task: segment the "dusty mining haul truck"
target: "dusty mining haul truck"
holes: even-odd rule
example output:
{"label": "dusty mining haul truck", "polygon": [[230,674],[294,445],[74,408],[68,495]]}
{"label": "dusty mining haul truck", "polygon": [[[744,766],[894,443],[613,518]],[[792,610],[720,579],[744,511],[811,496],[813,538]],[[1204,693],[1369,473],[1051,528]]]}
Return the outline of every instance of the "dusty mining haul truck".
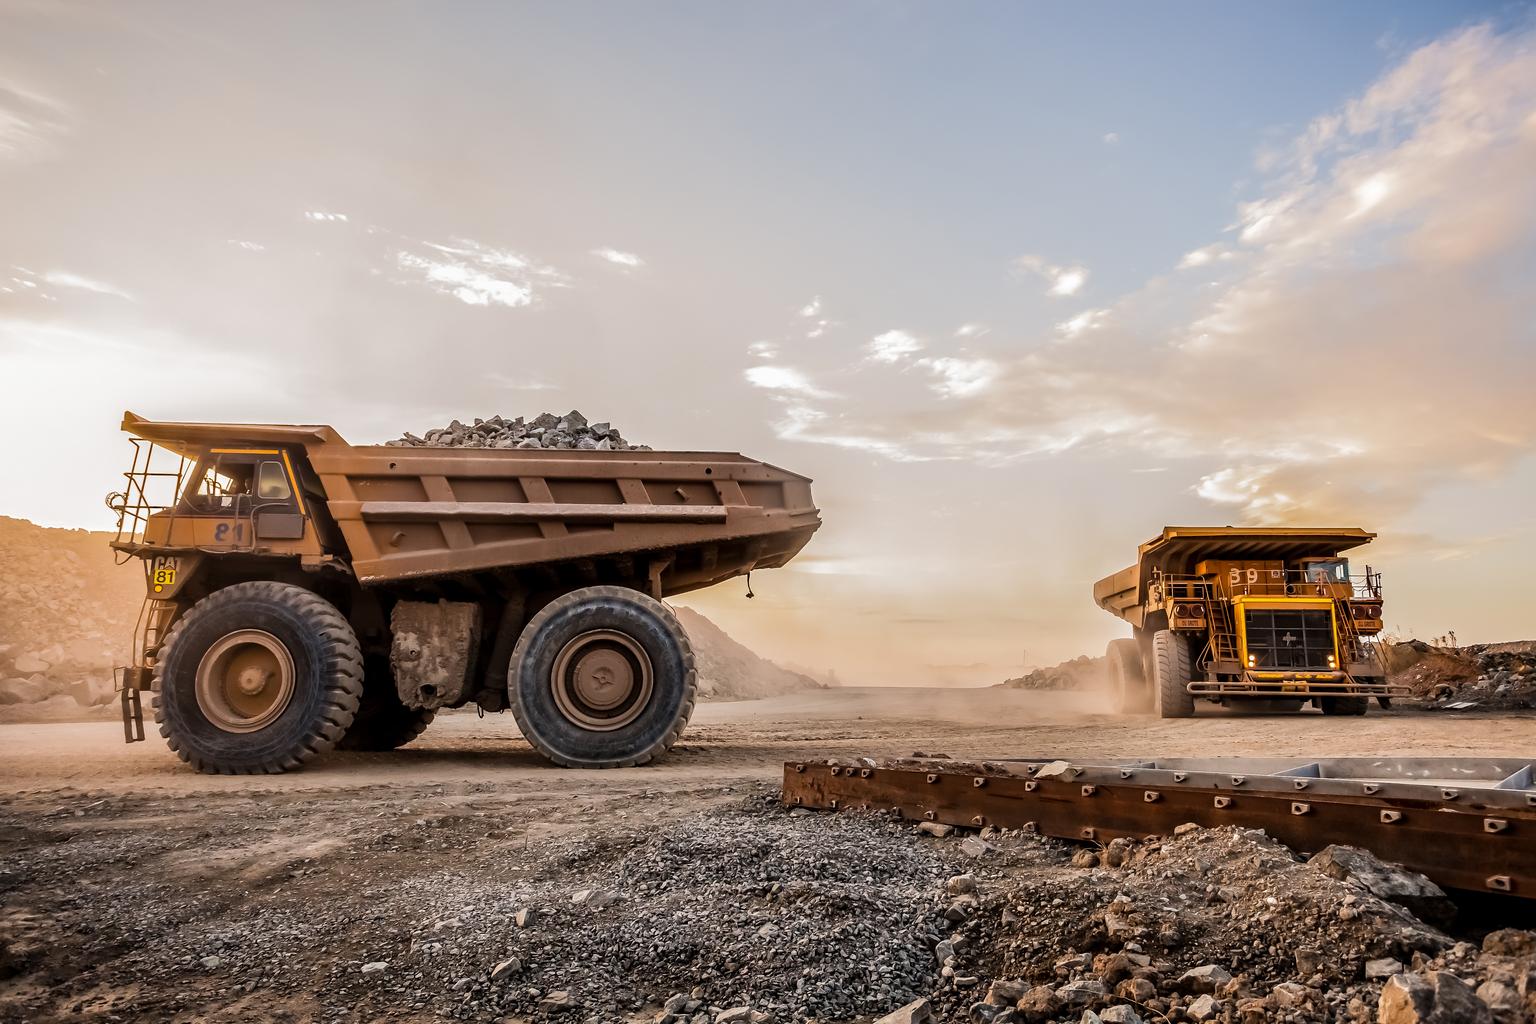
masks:
{"label": "dusty mining haul truck", "polygon": [[510,709],[531,745],[559,765],[594,768],[643,764],[666,752],[680,737],[694,707],[696,675],[689,641],[663,598],[790,561],[820,525],[808,479],[734,453],[351,446],[331,427],[152,422],[128,413],[123,421],[136,450],[125,490],[108,498],[120,518],[115,550],[144,562],[148,594],[134,637],[134,663],[121,671],[126,739],[143,739],[141,691],[153,691],[154,718],[172,750],[199,771],[230,774],[290,771],[333,748],[392,749],[419,735],[440,708]]}
{"label": "dusty mining haul truck", "polygon": [[1374,638],[1383,628],[1380,574],[1352,575],[1344,552],[1367,543],[1376,535],[1360,529],[1169,527],[1140,547],[1137,563],[1094,584],[1095,603],[1133,626],[1134,638],[1112,640],[1107,651],[1111,686],[1121,712],[1155,711],[1163,718],[1191,717],[1197,700],[1295,711],[1309,700],[1328,715],[1363,715],[1372,696],[1385,707],[1393,695],[1407,691],[1388,684]]}

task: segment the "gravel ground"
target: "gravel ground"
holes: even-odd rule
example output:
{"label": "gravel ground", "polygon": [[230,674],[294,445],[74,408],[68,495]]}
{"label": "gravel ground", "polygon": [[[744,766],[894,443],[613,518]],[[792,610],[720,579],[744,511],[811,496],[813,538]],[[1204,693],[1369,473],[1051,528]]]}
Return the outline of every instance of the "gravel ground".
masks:
{"label": "gravel ground", "polygon": [[[935,1020],[996,1024],[1162,1021],[1397,1021],[1529,1020],[1536,989],[1536,935],[1490,930],[1519,923],[1512,909],[1439,929],[1252,832],[1205,831],[1101,849],[1019,834],[929,836],[887,817],[791,813],[775,801],[782,762],[822,751],[1039,750],[1368,751],[1472,742],[1462,721],[1390,715],[1344,724],[1317,715],[1137,723],[1061,710],[1041,715],[1041,694],[997,690],[942,696],[949,719],[934,717],[934,694],[818,691],[772,701],[707,706],[680,751],[651,769],[577,773],[548,768],[499,719],[446,715],[413,747],[386,755],[338,755],[303,773],[262,779],[209,778],[185,772],[162,746],[120,746],[111,723],[0,727],[0,1021],[552,1021],[558,1024],[751,1024],[872,1020],[921,998]],[[1476,741],[1484,750],[1522,745],[1530,719],[1484,719]],[[1384,991],[1426,1013],[1379,1018]]]}

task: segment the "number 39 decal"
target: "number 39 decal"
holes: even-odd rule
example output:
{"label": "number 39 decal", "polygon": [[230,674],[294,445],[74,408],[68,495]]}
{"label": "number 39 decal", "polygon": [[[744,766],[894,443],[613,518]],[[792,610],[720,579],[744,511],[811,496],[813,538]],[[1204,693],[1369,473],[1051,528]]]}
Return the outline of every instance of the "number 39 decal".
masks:
{"label": "number 39 decal", "polygon": [[[1241,585],[1244,581],[1244,573],[1237,567],[1231,567],[1229,570],[1229,581],[1231,585],[1236,586]],[[1255,568],[1248,568],[1246,571],[1246,583],[1250,585],[1257,584],[1259,577],[1259,571]]]}

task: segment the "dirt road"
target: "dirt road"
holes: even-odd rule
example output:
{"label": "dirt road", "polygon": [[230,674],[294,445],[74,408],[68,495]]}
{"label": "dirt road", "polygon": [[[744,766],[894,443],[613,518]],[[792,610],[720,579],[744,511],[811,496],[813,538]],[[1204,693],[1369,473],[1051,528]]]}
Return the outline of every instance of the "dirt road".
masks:
{"label": "dirt road", "polygon": [[[510,716],[443,715],[412,747],[386,755],[333,755],[299,774],[231,779],[192,774],[157,739],[126,747],[113,721],[0,726],[0,1020],[469,1020],[654,1021],[673,992],[722,1008],[749,998],[785,1019],[871,1019],[931,985],[934,963],[907,923],[932,914],[947,875],[966,866],[953,849],[931,846],[891,823],[787,816],[773,801],[783,760],[823,755],[940,753],[988,756],[1466,754],[1530,755],[1536,744],[1536,718],[1387,714],[1358,719],[1227,715],[1171,722],[1095,715],[1089,698],[1017,691],[844,690],[701,708],[682,746],[658,766],[586,773],[547,767],[518,736]],[[1022,853],[1034,878],[1066,870],[1063,849],[1043,841]],[[518,910],[536,911],[537,924],[519,924]],[[559,993],[584,1008],[570,1013]]]}
{"label": "dirt road", "polygon": [[1536,748],[1536,717],[1371,712],[1366,718],[1330,718],[1315,714],[1252,715],[1215,710],[1190,721],[1097,714],[1092,696],[993,689],[966,690],[849,688],[747,702],[708,704],[699,707],[682,745],[660,764],[644,768],[591,773],[553,771],[522,741],[510,715],[444,714],[414,745],[390,754],[334,754],[305,772],[257,779],[198,776],[176,760],[153,733],[145,744],[123,745],[117,722],[0,725],[0,794],[75,788],[114,792],[161,790],[215,794],[480,782],[501,784],[535,782],[540,790],[597,791],[728,780],[775,781],[786,759],[835,755],[902,756],[917,750],[978,757],[1203,756],[1239,755],[1330,756],[1394,754],[1526,756]]}

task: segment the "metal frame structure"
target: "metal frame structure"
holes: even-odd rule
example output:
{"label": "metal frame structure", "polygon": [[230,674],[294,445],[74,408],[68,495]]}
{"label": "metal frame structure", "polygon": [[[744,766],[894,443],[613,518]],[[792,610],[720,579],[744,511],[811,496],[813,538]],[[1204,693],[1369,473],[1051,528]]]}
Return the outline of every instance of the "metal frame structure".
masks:
{"label": "metal frame structure", "polygon": [[830,810],[854,808],[891,809],[909,819],[961,826],[1018,828],[1054,837],[1101,842],[1171,833],[1180,823],[1257,828],[1303,853],[1313,853],[1331,844],[1359,846],[1423,874],[1445,887],[1536,899],[1536,761],[1508,758],[1389,758],[1302,759],[1261,758],[1070,761],[1045,759],[966,761],[943,759],[787,761],[782,796],[785,805]]}

